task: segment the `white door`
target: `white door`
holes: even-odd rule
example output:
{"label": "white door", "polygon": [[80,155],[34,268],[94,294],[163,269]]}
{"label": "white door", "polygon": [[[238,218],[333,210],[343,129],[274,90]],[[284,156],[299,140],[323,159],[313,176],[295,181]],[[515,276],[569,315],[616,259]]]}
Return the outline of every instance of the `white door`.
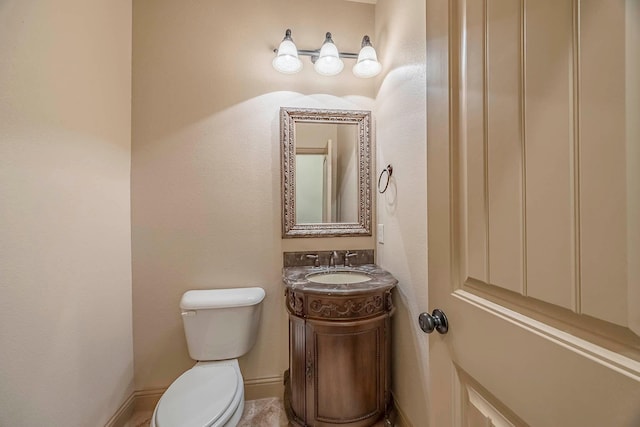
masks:
{"label": "white door", "polygon": [[448,334],[430,334],[430,414],[432,427],[525,425],[536,426],[640,426],[640,14],[640,0],[427,0],[427,77],[429,309],[442,309],[450,321]]}

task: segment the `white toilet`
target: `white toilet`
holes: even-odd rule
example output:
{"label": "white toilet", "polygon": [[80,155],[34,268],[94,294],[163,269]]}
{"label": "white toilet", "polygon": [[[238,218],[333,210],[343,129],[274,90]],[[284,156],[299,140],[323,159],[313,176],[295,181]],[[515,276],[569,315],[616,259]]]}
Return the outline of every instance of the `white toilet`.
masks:
{"label": "white toilet", "polygon": [[194,290],[186,292],[183,296],[180,304],[190,358],[199,361],[174,381],[162,396],[155,409],[151,422],[151,427],[236,427],[244,408],[244,393],[243,378],[240,371],[237,358],[248,352],[255,343],[262,304],[266,292],[260,287],[246,288],[207,290]]}

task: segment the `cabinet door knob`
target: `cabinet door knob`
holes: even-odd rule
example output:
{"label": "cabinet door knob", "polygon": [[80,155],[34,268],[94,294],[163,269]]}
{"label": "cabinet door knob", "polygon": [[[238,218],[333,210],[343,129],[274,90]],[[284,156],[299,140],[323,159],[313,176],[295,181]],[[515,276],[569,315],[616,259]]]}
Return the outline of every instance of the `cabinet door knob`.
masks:
{"label": "cabinet door knob", "polygon": [[442,334],[446,334],[448,331],[448,322],[447,318],[445,314],[442,310],[438,309],[434,309],[431,314],[424,312],[419,315],[419,324],[422,330],[427,333],[432,333],[435,329],[438,333]]}

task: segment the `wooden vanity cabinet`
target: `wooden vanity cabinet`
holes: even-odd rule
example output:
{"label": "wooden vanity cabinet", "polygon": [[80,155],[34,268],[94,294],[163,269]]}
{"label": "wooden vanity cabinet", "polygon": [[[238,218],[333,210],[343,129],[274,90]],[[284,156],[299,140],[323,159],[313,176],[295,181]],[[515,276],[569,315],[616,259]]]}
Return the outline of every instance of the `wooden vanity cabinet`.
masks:
{"label": "wooden vanity cabinet", "polygon": [[390,404],[390,317],[393,311],[390,288],[356,295],[320,295],[287,289],[286,293],[289,316],[289,328],[290,368],[286,388],[285,403],[293,425],[314,427],[327,426],[362,427],[371,426],[384,419],[388,412]]}

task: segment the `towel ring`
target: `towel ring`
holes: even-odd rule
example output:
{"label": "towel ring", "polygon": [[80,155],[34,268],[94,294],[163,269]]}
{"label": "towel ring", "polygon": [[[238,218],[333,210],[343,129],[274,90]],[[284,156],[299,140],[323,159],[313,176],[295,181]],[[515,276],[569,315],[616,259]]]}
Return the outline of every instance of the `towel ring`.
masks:
{"label": "towel ring", "polygon": [[[379,176],[378,183],[378,189],[379,193],[383,193],[387,190],[391,176],[392,176],[393,168],[390,163],[385,169],[383,169]],[[386,182],[384,186],[385,187],[381,189],[381,181],[386,171],[387,177]]]}

